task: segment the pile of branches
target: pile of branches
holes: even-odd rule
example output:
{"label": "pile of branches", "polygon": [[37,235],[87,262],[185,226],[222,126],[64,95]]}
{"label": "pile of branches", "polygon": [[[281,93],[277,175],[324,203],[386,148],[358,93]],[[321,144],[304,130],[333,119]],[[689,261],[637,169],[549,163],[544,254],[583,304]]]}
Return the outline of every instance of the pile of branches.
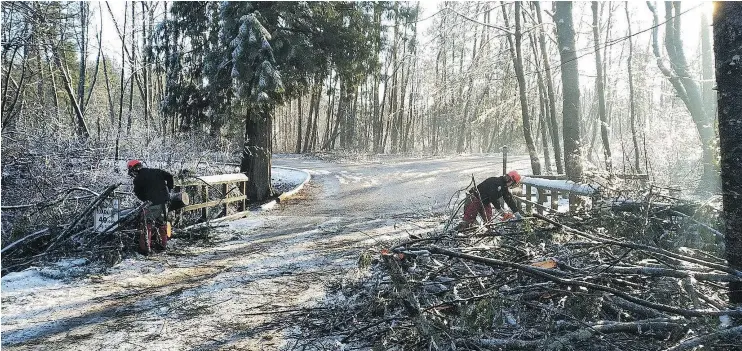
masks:
{"label": "pile of branches", "polygon": [[[97,207],[112,196],[120,184],[114,184],[107,187],[100,193],[91,192],[94,196],[86,202],[84,206],[73,214],[67,214],[69,222],[62,225],[53,225],[41,226],[32,232],[16,238],[11,242],[4,242],[2,249],[2,268],[3,274],[24,269],[30,266],[56,261],[63,258],[74,257],[85,258],[89,261],[98,261],[103,262],[108,266],[114,265],[121,261],[123,254],[135,245],[135,238],[136,227],[141,211],[149,202],[142,203],[124,212],[117,221],[100,231],[93,230],[93,213]],[[57,200],[53,200],[34,205],[32,209],[42,212],[51,208],[62,206]]]}
{"label": "pile of branches", "polygon": [[[114,145],[110,142],[97,142],[93,140],[66,140],[50,134],[27,134],[18,132],[4,133],[2,149],[2,203],[0,207],[2,226],[2,274],[51,263],[64,258],[83,258],[90,262],[101,262],[111,267],[136,249],[138,216],[143,205],[133,196],[131,179],[114,156]],[[144,141],[134,142],[135,138],[127,138],[118,153],[122,157],[144,157],[152,166],[169,170],[193,168],[190,172],[174,172],[180,177],[224,173],[235,168],[220,162],[206,162],[215,158],[220,153],[204,151],[180,155],[171,150],[167,152],[147,149],[146,156],[139,148],[145,147]],[[119,216],[119,223],[102,232],[93,230],[93,211],[112,197],[120,199],[120,208],[129,210]],[[174,144],[181,150],[192,144],[189,139]]]}
{"label": "pile of branches", "polygon": [[[594,210],[577,215],[531,216],[519,221],[502,222],[459,233],[448,229],[396,245],[361,257],[359,262],[371,267],[368,277],[352,283],[332,286],[326,309],[317,309],[308,315],[303,326],[305,345],[309,347],[373,347],[388,350],[490,350],[513,349],[548,350],[578,349],[595,350],[688,350],[702,345],[711,350],[729,350],[739,346],[742,327],[733,325],[742,317],[742,309],[731,309],[726,306],[726,283],[742,280],[742,273],[727,266],[724,260],[708,252],[695,249],[664,249],[655,244],[664,231],[681,230],[681,221],[668,221],[661,210],[647,217],[648,211],[607,213]],[[637,237],[635,224],[643,227],[646,240]]]}

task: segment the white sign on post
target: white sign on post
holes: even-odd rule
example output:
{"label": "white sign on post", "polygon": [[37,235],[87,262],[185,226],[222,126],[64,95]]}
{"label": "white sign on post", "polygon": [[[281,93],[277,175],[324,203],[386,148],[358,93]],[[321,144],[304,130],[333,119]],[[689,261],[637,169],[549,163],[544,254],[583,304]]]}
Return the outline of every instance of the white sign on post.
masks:
{"label": "white sign on post", "polygon": [[102,232],[109,227],[119,219],[119,199],[112,199],[111,202],[107,201],[98,206],[94,212],[94,230],[97,232]]}

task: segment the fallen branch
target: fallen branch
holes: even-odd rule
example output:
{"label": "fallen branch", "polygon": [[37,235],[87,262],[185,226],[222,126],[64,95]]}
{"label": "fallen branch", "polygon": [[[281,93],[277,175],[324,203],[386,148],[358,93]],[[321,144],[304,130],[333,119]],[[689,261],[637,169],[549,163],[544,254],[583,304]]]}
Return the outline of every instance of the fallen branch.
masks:
{"label": "fallen branch", "polygon": [[49,231],[49,228],[46,228],[30,234],[8,245],[0,250],[0,254],[4,253],[11,248],[20,243],[30,239],[35,238]]}
{"label": "fallen branch", "polygon": [[488,265],[498,267],[506,267],[513,268],[531,275],[553,281],[559,284],[581,286],[587,288],[610,293],[623,298],[629,301],[654,309],[687,317],[712,316],[730,315],[731,316],[742,316],[742,309],[736,310],[710,311],[712,310],[694,310],[684,309],[663,304],[647,301],[633,296],[616,289],[601,285],[572,279],[564,279],[551,274],[531,266],[505,261],[495,259],[460,253],[432,246],[427,249],[432,253],[443,254],[451,257],[455,257],[467,259]]}
{"label": "fallen branch", "polygon": [[386,318],[381,320],[365,326],[354,330],[351,332],[340,341],[343,343],[347,343],[350,339],[352,337],[357,334],[374,327],[381,324],[395,321],[409,319],[405,316],[401,316],[403,317],[396,317]]}
{"label": "fallen branch", "polygon": [[653,309],[628,301],[622,298],[616,296],[612,296],[606,293],[603,296],[607,303],[611,304],[614,309],[621,309],[626,310],[631,312],[642,317],[662,318],[667,316]]}
{"label": "fallen branch", "polygon": [[[51,200],[45,202],[41,202],[34,204],[10,205],[0,206],[0,210],[4,211],[9,210],[22,209],[34,207],[39,210],[49,207],[57,203],[65,201],[72,192],[77,191],[83,191],[91,193],[93,197],[94,196],[100,196],[100,194],[93,191],[89,189],[80,187],[76,187],[64,190],[63,190],[54,195],[54,197],[58,197],[61,194],[65,194],[62,198]],[[92,196],[82,196],[80,197],[71,198],[74,200],[82,200],[90,198]]]}
{"label": "fallen branch", "polygon": [[651,252],[679,260],[693,263],[718,270],[740,277],[742,277],[742,272],[723,265],[694,258],[679,254],[659,248],[641,244],[637,244],[619,241],[614,239],[602,238],[574,229],[559,223],[540,214],[534,213],[533,217],[538,218],[565,230],[567,232],[571,233],[599,242],[624,247]]}
{"label": "fallen branch", "polygon": [[[552,350],[570,349],[573,347],[572,343],[579,341],[584,341],[596,334],[621,333],[632,333],[642,335],[657,331],[671,332],[684,327],[680,322],[669,320],[661,321],[654,320],[630,322],[620,322],[605,324],[592,325],[588,327],[572,332],[560,337],[546,345],[545,349]],[[660,335],[654,335],[660,337]]]}
{"label": "fallen branch", "polygon": [[243,316],[269,315],[272,314],[290,313],[295,312],[309,312],[315,310],[323,310],[327,308],[322,307],[318,307],[316,308],[304,308],[294,309],[280,310],[272,311],[260,312],[241,314]]}
{"label": "fallen branch", "polygon": [[697,280],[702,280],[722,282],[738,282],[742,281],[742,277],[728,274],[697,273],[666,268],[648,267],[619,267],[602,265],[594,268],[601,270],[601,272],[620,274],[633,275],[660,276],[678,278],[693,278]]}
{"label": "fallen branch", "polygon": [[51,244],[47,247],[46,251],[47,251],[66,238],[79,224],[82,220],[95,210],[95,208],[113,192],[120,184],[111,185],[107,188],[79,214],[75,218],[69,226],[53,240]]}
{"label": "fallen branch", "polygon": [[676,345],[665,350],[668,351],[679,351],[692,349],[703,344],[723,339],[729,339],[733,343],[739,344],[740,338],[742,335],[742,325],[717,332],[704,335],[682,341]]}

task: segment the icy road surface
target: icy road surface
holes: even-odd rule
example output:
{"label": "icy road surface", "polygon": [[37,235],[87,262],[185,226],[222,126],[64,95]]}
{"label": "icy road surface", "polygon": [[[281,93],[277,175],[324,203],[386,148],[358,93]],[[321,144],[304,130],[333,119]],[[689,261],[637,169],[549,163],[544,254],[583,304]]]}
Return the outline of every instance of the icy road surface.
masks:
{"label": "icy road surface", "polygon": [[[304,169],[312,175],[311,181],[292,198],[270,209],[255,213],[243,219],[221,224],[212,230],[216,242],[185,246],[175,238],[166,253],[145,257],[137,255],[126,259],[103,274],[64,279],[66,272],[83,269],[84,261],[71,259],[52,267],[37,268],[7,275],[2,279],[2,350],[267,350],[294,349],[305,345],[296,324],[301,318],[303,309],[317,307],[325,298],[326,283],[340,279],[352,279],[359,274],[356,267],[359,254],[368,249],[377,251],[390,239],[404,239],[410,234],[430,231],[440,227],[440,220],[427,219],[434,214],[444,213],[451,196],[468,185],[473,174],[477,181],[502,172],[501,155],[488,155],[409,159],[394,157],[380,157],[332,162],[292,155],[275,155],[273,165]],[[511,168],[529,174],[528,158],[510,159]]]}

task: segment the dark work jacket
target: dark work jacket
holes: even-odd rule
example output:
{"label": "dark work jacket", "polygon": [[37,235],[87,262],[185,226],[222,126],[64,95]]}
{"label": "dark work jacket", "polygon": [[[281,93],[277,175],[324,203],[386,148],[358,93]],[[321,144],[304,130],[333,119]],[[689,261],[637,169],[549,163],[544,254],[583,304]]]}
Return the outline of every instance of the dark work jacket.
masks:
{"label": "dark work jacket", "polygon": [[134,192],[138,199],[142,201],[151,201],[152,205],[166,204],[169,200],[169,192],[174,186],[173,176],[169,173],[160,169],[148,168],[142,168],[134,179],[133,181],[134,187]]}
{"label": "dark work jacket", "polygon": [[501,210],[501,206],[497,200],[501,198],[505,201],[512,211],[513,213],[517,213],[519,210],[508,188],[505,176],[501,176],[499,177],[491,177],[486,179],[477,186],[477,190],[480,196],[480,200],[484,205],[491,204],[498,210]]}

